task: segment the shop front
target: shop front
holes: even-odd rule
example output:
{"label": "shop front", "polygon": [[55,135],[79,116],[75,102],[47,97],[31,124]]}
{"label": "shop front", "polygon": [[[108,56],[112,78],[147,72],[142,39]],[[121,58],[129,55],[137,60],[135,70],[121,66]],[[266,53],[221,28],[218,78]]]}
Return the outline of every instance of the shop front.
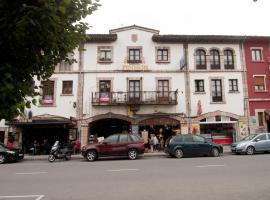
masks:
{"label": "shop front", "polygon": [[[74,141],[78,138],[77,126],[72,119],[65,118],[56,116],[46,115],[41,116],[33,117],[33,119],[22,119],[14,120],[8,124],[13,127],[20,133],[21,137],[21,147],[25,153],[44,154],[48,153],[49,150],[56,140],[58,140],[62,143],[66,143]],[[32,151],[35,147],[35,152]]]}
{"label": "shop front", "polygon": [[237,115],[229,113],[219,111],[215,111],[217,112],[209,113],[202,115],[196,119],[198,123],[200,131],[199,131],[201,135],[208,139],[213,141],[213,142],[225,145],[228,145],[236,141],[241,137],[243,137],[247,135],[247,129],[246,124],[239,120],[241,117]]}

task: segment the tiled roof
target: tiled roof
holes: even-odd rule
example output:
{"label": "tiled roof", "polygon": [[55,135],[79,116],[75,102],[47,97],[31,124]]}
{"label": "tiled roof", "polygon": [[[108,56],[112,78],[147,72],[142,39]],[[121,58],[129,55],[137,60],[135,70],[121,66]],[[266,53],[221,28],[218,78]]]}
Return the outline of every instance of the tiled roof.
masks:
{"label": "tiled roof", "polygon": [[88,34],[87,36],[89,37],[87,38],[86,43],[91,43],[106,42],[112,42],[116,41],[117,37],[117,35],[115,34]]}

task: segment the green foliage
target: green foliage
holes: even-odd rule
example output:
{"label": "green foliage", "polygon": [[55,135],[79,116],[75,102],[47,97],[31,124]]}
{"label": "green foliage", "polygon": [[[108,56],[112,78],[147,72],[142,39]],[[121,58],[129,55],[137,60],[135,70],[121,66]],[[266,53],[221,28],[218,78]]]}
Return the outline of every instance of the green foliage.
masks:
{"label": "green foliage", "polygon": [[88,24],[80,21],[99,7],[98,0],[6,0],[0,0],[0,52],[1,56],[0,63],[0,118],[10,119],[22,113],[26,107],[30,107],[32,103],[37,103],[34,101],[29,101],[29,97],[33,97],[37,95],[33,86],[33,76],[40,80],[48,79],[52,74],[54,70],[54,66],[61,61],[64,60],[71,62],[68,58],[68,53],[73,51],[86,37],[85,33],[88,28]]}

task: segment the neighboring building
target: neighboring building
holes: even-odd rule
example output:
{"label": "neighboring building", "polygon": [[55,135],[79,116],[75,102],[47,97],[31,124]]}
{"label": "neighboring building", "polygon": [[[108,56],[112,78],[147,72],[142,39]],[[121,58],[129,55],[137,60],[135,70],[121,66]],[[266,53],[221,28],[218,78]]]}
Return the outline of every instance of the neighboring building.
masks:
{"label": "neighboring building", "polygon": [[270,132],[270,91],[269,93],[270,85],[270,37],[252,37],[244,41],[246,42],[244,44],[245,50],[245,58],[247,73],[248,96],[249,107],[250,121],[249,120],[250,128],[250,132],[253,133],[266,132]]}
{"label": "neighboring building", "polygon": [[236,36],[160,35],[158,30],[133,25],[117,29],[110,30],[110,34],[90,34],[88,39],[80,48],[84,51],[75,50],[73,56],[78,62],[71,65],[62,63],[56,67],[54,75],[47,81],[42,83],[41,96],[38,100],[38,105],[27,111],[27,119],[18,119],[8,123],[12,126],[11,132],[18,135],[19,146],[23,146],[27,150],[36,139],[41,143],[44,139],[48,139],[51,143],[57,139],[66,140],[80,138],[83,145],[96,138],[122,132],[130,132],[134,134],[142,134],[145,140],[152,134],[163,135],[165,140],[171,135],[177,133],[187,134],[185,133],[202,134],[220,143],[226,144],[248,135],[248,113],[247,96],[243,42],[246,37]]}

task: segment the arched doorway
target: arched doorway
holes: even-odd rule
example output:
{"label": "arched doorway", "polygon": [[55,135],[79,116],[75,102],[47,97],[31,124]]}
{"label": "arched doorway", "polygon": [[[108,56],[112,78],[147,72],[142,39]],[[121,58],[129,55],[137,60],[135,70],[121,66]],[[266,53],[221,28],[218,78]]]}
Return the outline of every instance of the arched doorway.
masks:
{"label": "arched doorway", "polygon": [[101,119],[94,121],[89,124],[89,129],[90,135],[88,136],[102,137],[106,138],[107,137],[110,135],[117,133],[122,133],[129,132],[131,123],[127,121],[122,119],[112,118],[104,118],[106,119]]}
{"label": "arched doorway", "polygon": [[159,140],[160,144],[160,148],[163,149],[164,147],[165,142],[168,138],[177,133],[180,133],[180,121],[176,119],[170,117],[164,116],[154,116],[146,118],[145,118],[139,121],[138,126],[139,124],[139,130],[141,134],[142,132],[142,136],[146,143],[151,137],[156,136]]}
{"label": "arched doorway", "polygon": [[215,111],[217,112],[213,112],[202,115],[196,119],[199,121],[200,127],[200,134],[205,137],[210,139],[214,142],[221,144],[227,145],[232,143],[232,142],[236,141],[238,126],[238,124],[240,116],[231,113],[219,111]]}

